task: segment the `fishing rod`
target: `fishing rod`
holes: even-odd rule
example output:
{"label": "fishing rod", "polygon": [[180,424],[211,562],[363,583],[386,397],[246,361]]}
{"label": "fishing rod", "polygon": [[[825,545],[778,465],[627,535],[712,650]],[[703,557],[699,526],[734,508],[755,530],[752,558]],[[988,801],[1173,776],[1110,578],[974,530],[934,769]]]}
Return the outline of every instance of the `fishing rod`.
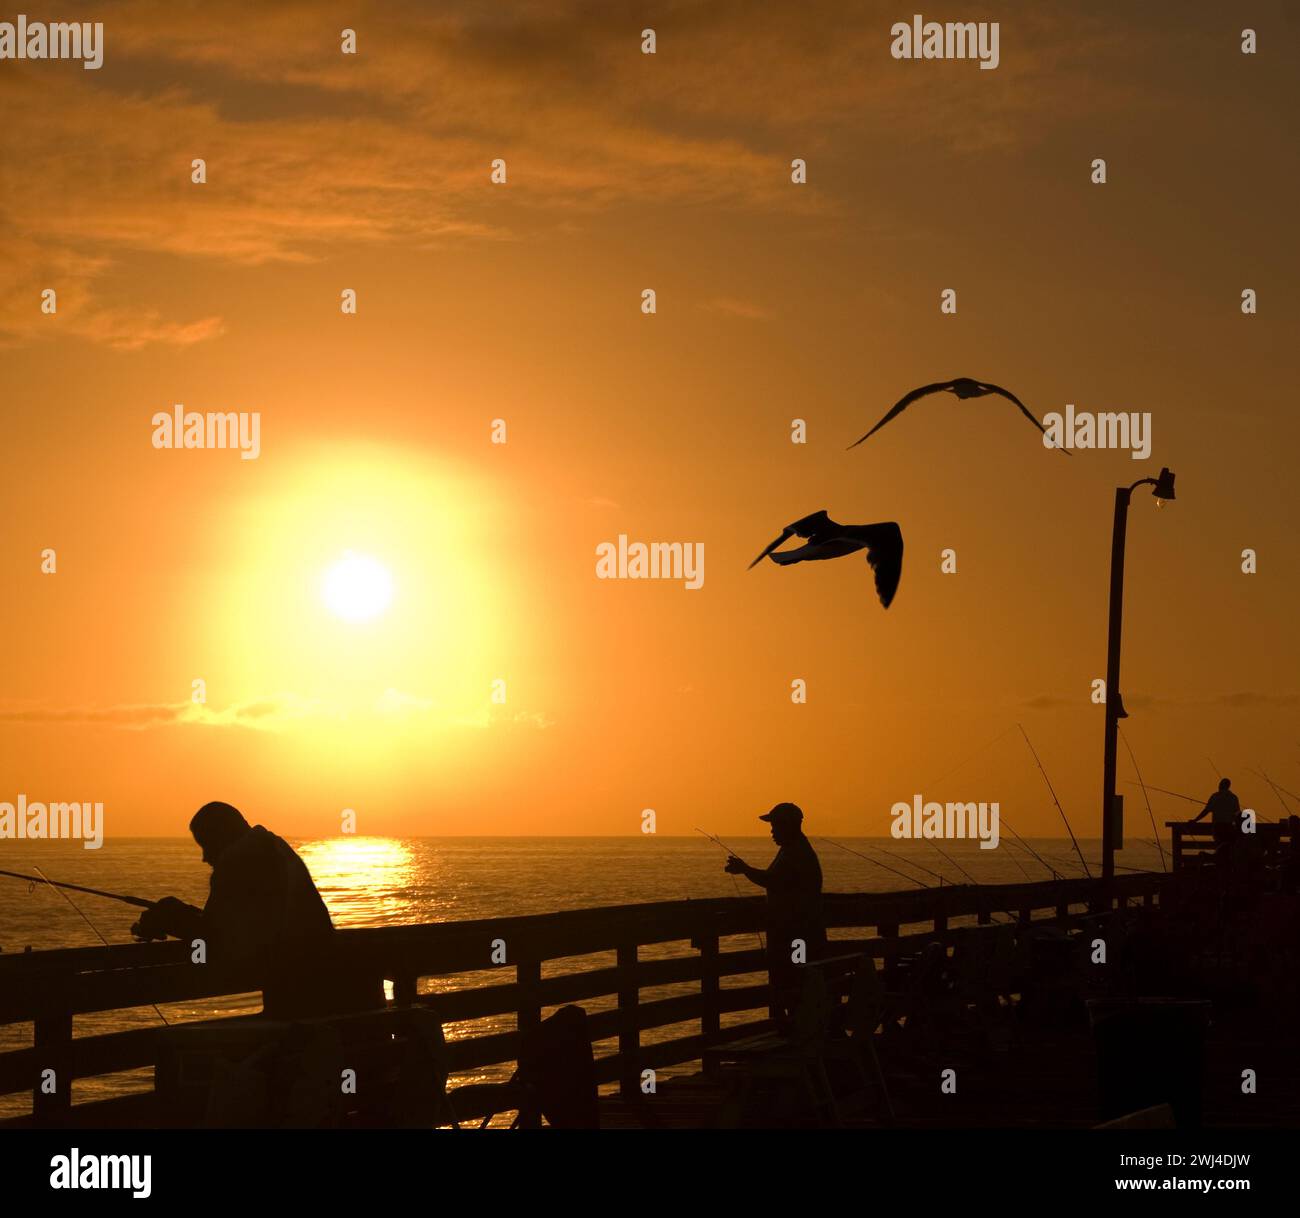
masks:
{"label": "fishing rod", "polygon": [[[725,851],[731,857],[739,857],[733,849],[728,846],[716,836],[696,827],[695,831],[716,844]],[[740,891],[738,881],[734,873],[728,873],[731,877],[736,894],[740,897]],[[755,932],[762,950],[765,954],[766,950],[765,942],[761,932]]]}
{"label": "fishing rod", "polygon": [[1125,733],[1120,727],[1119,732],[1120,737],[1123,741],[1131,759],[1139,783],[1142,787],[1144,798],[1151,822],[1157,845],[1159,849],[1162,866],[1162,871],[1167,872],[1163,848],[1159,841],[1159,832],[1154,817],[1146,787],[1142,779],[1135,755]]}
{"label": "fishing rod", "polygon": [[[1145,784],[1149,789],[1175,797],[1203,806],[1205,801],[1199,798],[1189,796],[1179,792],[1161,788],[1152,784]],[[1257,812],[1255,814],[1258,819],[1272,822],[1272,818]],[[1128,780],[1124,780],[1127,785],[1139,785]]]}
{"label": "fishing rod", "polygon": [[[1118,864],[1114,865],[1116,870],[1130,872],[1138,874],[1143,874],[1147,873],[1149,869]],[[1048,854],[1047,858],[1053,858],[1063,866],[1074,862],[1074,860],[1062,859]],[[1141,839],[1145,841],[1149,841],[1152,839]]]}
{"label": "fishing rod", "polygon": [[[817,839],[827,842],[856,855],[894,872],[902,877],[915,883],[919,883],[923,887],[932,887],[902,872],[898,872],[894,868],[882,863],[864,854],[829,838],[822,837]],[[952,884],[952,881],[940,873],[920,863],[913,860],[900,857],[898,861],[907,865],[923,871],[939,880],[941,887],[944,882]],[[970,879],[969,875],[962,870],[957,864],[935,846],[935,848],[945,860],[950,862],[956,869],[967,875],[967,878]],[[877,854],[884,853],[876,849]]]}
{"label": "fishing rod", "polygon": [[[881,862],[861,852],[844,845],[837,841],[824,837],[819,837],[814,840],[826,842],[895,874],[908,881],[916,884],[923,888],[933,887],[889,865]],[[921,867],[921,865],[913,863],[913,866]]]}
{"label": "fishing rod", "polygon": [[67,889],[99,896],[143,908],[151,908],[157,903],[145,899],[63,882],[52,881],[41,873],[36,876],[4,870],[0,870],[0,875],[25,881],[34,884],[43,882],[56,889]]}
{"label": "fishing rod", "polygon": [[1276,784],[1279,790],[1288,795],[1294,799],[1300,800],[1300,796],[1279,784]]}
{"label": "fishing rod", "polygon": [[936,786],[958,770],[962,768],[982,753],[989,749],[1012,731],[1016,725],[1012,724],[1002,731],[987,744],[951,768],[930,786]]}
{"label": "fishing rod", "polygon": [[1005,816],[1000,815],[999,820],[1000,825],[1005,826],[1022,846],[1029,853],[1045,868],[1054,879],[1064,878],[1055,869],[1047,863],[1044,859],[1012,826]]}
{"label": "fishing rod", "polygon": [[978,885],[978,881],[958,862],[939,847],[936,842],[930,839],[930,844],[940,856],[952,866],[972,885]]}
{"label": "fishing rod", "polygon": [[[1288,815],[1290,815],[1290,810],[1278,794],[1278,789],[1266,775],[1257,770],[1250,770],[1249,772],[1254,773],[1258,776],[1262,777],[1274,790]],[[1222,779],[1222,774],[1212,760],[1207,755],[1207,761],[1209,761],[1217,776]],[[1261,819],[1270,820],[1272,818],[1265,817]]]}
{"label": "fishing rod", "polygon": [[1289,818],[1292,814],[1290,808],[1282,797],[1280,790],[1262,770],[1251,770],[1250,772],[1254,773],[1263,778],[1268,784],[1283,807],[1285,813]]}
{"label": "fishing rod", "polygon": [[1152,784],[1141,784],[1128,780],[1124,780],[1127,785],[1143,785],[1149,789],[1172,796],[1176,797],[1195,804],[1204,804],[1204,800],[1177,792],[1159,787]]}
{"label": "fishing rod", "polygon": [[[952,767],[926,788],[937,786],[976,757],[991,748],[1012,731],[1014,724],[1004,729],[987,744]],[[939,855],[952,866],[971,884],[979,884],[970,873],[945,852],[931,839],[926,839]],[[1028,881],[1029,875],[1013,854],[1013,859]]]}
{"label": "fishing rod", "polygon": [[1027,881],[1032,883],[1033,881],[1024,865],[1020,860],[1017,854],[1008,850],[1008,857],[1010,857]]}
{"label": "fishing rod", "polygon": [[710,834],[700,829],[696,828],[696,832],[698,832],[727,852],[730,856],[739,857],[736,851],[715,835]]}
{"label": "fishing rod", "polygon": [[[881,863],[874,859],[835,840],[823,837],[819,837],[814,840],[824,841],[832,845],[836,846],[869,862],[872,862],[889,870],[894,870],[893,868]],[[895,873],[901,875],[906,879],[918,884],[924,889],[931,889],[935,886],[925,884],[914,877],[907,876],[900,872]],[[1010,911],[1000,910],[999,911],[990,911],[990,916],[995,912],[999,912],[1003,913],[1014,922],[1017,918]],[[929,870],[922,865],[908,860],[909,864],[925,870]],[[971,880],[972,885],[976,887],[980,886],[977,881]],[[941,882],[943,877],[939,876]]]}
{"label": "fishing rod", "polygon": [[[846,850],[863,858],[893,873],[910,882],[919,884],[923,887],[930,887],[914,877],[869,857],[863,854],[828,838],[818,838],[814,840],[822,840]],[[725,850],[733,857],[738,857],[735,851],[715,836],[697,828],[695,830]],[[929,870],[918,863],[909,863],[923,870]],[[929,873],[937,876],[939,874],[931,871]]]}
{"label": "fishing rod", "polygon": [[1028,746],[1043,776],[1057,808],[1060,813],[1070,835],[1071,840],[1087,875],[1091,879],[1091,872],[1079,846],[1064,810],[1057,797],[1049,777],[1023,726],[1019,725]]}
{"label": "fishing rod", "polygon": [[[945,883],[952,884],[951,879],[929,867],[916,861],[899,856],[899,862],[918,869],[938,879],[940,888]],[[877,848],[876,853],[884,853]],[[942,856],[947,859],[943,852],[939,851]],[[840,844],[832,841],[831,844]],[[829,841],[832,839],[821,839]]]}
{"label": "fishing rod", "polygon": [[[38,876],[68,903],[106,947],[111,946],[105,937],[98,929],[62,889],[66,887],[77,888],[73,885],[57,884],[50,880],[38,866],[36,869]],[[164,1025],[169,1023],[155,1003],[149,1003],[151,1007]],[[135,900],[131,898],[119,898],[131,901]]]}

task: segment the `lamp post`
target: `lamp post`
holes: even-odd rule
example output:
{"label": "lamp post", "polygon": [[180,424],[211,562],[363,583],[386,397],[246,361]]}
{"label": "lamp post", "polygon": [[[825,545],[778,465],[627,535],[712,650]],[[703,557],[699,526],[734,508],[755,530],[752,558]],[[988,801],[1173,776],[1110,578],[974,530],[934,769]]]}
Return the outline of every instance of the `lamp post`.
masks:
{"label": "lamp post", "polygon": [[1128,509],[1133,489],[1149,483],[1158,502],[1174,500],[1174,474],[1166,467],[1161,470],[1159,477],[1142,479],[1129,486],[1116,488],[1111,562],[1108,648],[1105,705],[1105,726],[1102,825],[1102,880],[1107,883],[1113,879],[1115,845],[1118,835],[1118,805],[1116,799],[1117,741],[1118,721],[1126,716],[1119,688],[1125,543]]}

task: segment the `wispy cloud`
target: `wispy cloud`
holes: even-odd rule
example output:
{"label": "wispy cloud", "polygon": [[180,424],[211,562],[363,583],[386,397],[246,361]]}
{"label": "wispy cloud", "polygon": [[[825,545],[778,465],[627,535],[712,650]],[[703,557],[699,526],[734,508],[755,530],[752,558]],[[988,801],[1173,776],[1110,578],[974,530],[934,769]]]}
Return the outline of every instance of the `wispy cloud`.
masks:
{"label": "wispy cloud", "polygon": [[1058,709],[1063,707],[1080,705],[1080,699],[1051,694],[1041,694],[1022,701],[1021,705],[1029,709],[1042,710]]}
{"label": "wispy cloud", "polygon": [[273,730],[321,713],[323,707],[319,703],[292,695],[279,695],[216,709],[195,702],[148,704],[127,704],[105,707],[48,708],[44,707],[0,707],[0,722],[19,724],[82,724],[136,730],[175,725],[192,725],[222,727],[241,727],[264,731]]}
{"label": "wispy cloud", "polygon": [[391,722],[416,719],[434,726],[486,729],[515,724],[544,730],[556,721],[543,712],[507,710],[497,705],[473,711],[454,710],[441,706],[436,699],[389,688],[367,706],[347,707],[290,693],[283,693],[218,708],[192,702],[117,705],[106,707],[78,707],[0,706],[0,723],[36,725],[57,724],[79,724],[134,731],[168,727],[240,728],[262,732],[276,732],[307,721],[353,722],[369,719]]}
{"label": "wispy cloud", "polygon": [[[1064,15],[1022,10],[1003,32],[1014,37],[997,72],[916,72],[888,57],[889,25],[899,14],[880,0],[847,11],[837,2],[810,0],[793,18],[787,3],[639,5],[626,0],[379,5],[356,0],[268,5],[234,0],[199,7],[145,0],[102,5],[110,60],[101,72],[49,72],[9,63],[0,91],[7,119],[0,131],[0,195],[7,240],[17,241],[0,329],[12,343],[59,331],[42,324],[33,287],[59,286],[64,331],[124,350],[200,342],[221,333],[221,320],[163,317],[150,301],[99,302],[97,277],[109,260],[161,255],[245,265],[318,260],[350,247],[396,242],[416,251],[452,242],[511,239],[573,224],[574,217],[619,205],[704,205],[822,217],[844,213],[850,203],[813,170],[808,188],[790,184],[790,158],[862,157],[873,141],[894,148],[937,142],[958,156],[1009,148],[1041,137],[1065,113],[1155,103],[1112,79],[1103,97],[1088,86],[1096,55],[1137,55],[1132,28],[1121,38],[1084,5]],[[760,305],[723,296],[713,307],[755,321],[768,314]],[[642,55],[640,31],[647,23],[659,29],[658,53]],[[508,185],[490,183],[491,161],[500,156],[508,166]],[[342,29],[357,30],[358,55],[340,54]],[[191,183],[193,159],[206,161],[207,184]]]}
{"label": "wispy cloud", "polygon": [[775,316],[773,311],[754,302],[730,297],[719,297],[705,302],[702,306],[706,310],[748,320],[768,320]]}
{"label": "wispy cloud", "polygon": [[[224,328],[221,317],[211,316],[192,321],[165,320],[155,308],[133,310],[119,306],[108,307],[95,301],[96,281],[110,270],[111,260],[106,257],[82,255],[67,247],[42,243],[32,237],[17,236],[6,242],[6,257],[0,261],[0,347],[11,347],[40,338],[70,335],[124,351],[135,351],[154,344],[182,348],[220,336]],[[55,312],[42,311],[42,295],[48,288],[54,291]]]}

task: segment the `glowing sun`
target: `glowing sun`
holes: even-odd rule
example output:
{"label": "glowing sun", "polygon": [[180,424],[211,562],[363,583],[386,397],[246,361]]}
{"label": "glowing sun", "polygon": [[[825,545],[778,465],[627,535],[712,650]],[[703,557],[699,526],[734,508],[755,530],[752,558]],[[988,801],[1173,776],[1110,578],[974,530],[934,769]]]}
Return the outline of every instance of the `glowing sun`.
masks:
{"label": "glowing sun", "polygon": [[371,620],[384,612],[392,601],[393,587],[391,574],[379,561],[369,556],[348,552],[327,570],[322,581],[322,598],[327,607],[337,616],[347,621],[356,622]]}

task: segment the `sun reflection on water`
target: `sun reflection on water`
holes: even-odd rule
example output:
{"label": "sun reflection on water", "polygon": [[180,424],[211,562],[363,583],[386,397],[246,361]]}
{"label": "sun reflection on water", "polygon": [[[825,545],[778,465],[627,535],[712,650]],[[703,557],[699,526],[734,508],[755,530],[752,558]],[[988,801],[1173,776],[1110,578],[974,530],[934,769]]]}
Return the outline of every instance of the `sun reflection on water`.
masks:
{"label": "sun reflection on water", "polygon": [[[420,886],[416,861],[408,843],[394,838],[363,836],[343,836],[300,843],[297,848],[307,865],[336,927],[377,925],[385,922],[418,920],[411,902],[411,891]],[[419,870],[427,871],[430,861],[425,859]]]}

